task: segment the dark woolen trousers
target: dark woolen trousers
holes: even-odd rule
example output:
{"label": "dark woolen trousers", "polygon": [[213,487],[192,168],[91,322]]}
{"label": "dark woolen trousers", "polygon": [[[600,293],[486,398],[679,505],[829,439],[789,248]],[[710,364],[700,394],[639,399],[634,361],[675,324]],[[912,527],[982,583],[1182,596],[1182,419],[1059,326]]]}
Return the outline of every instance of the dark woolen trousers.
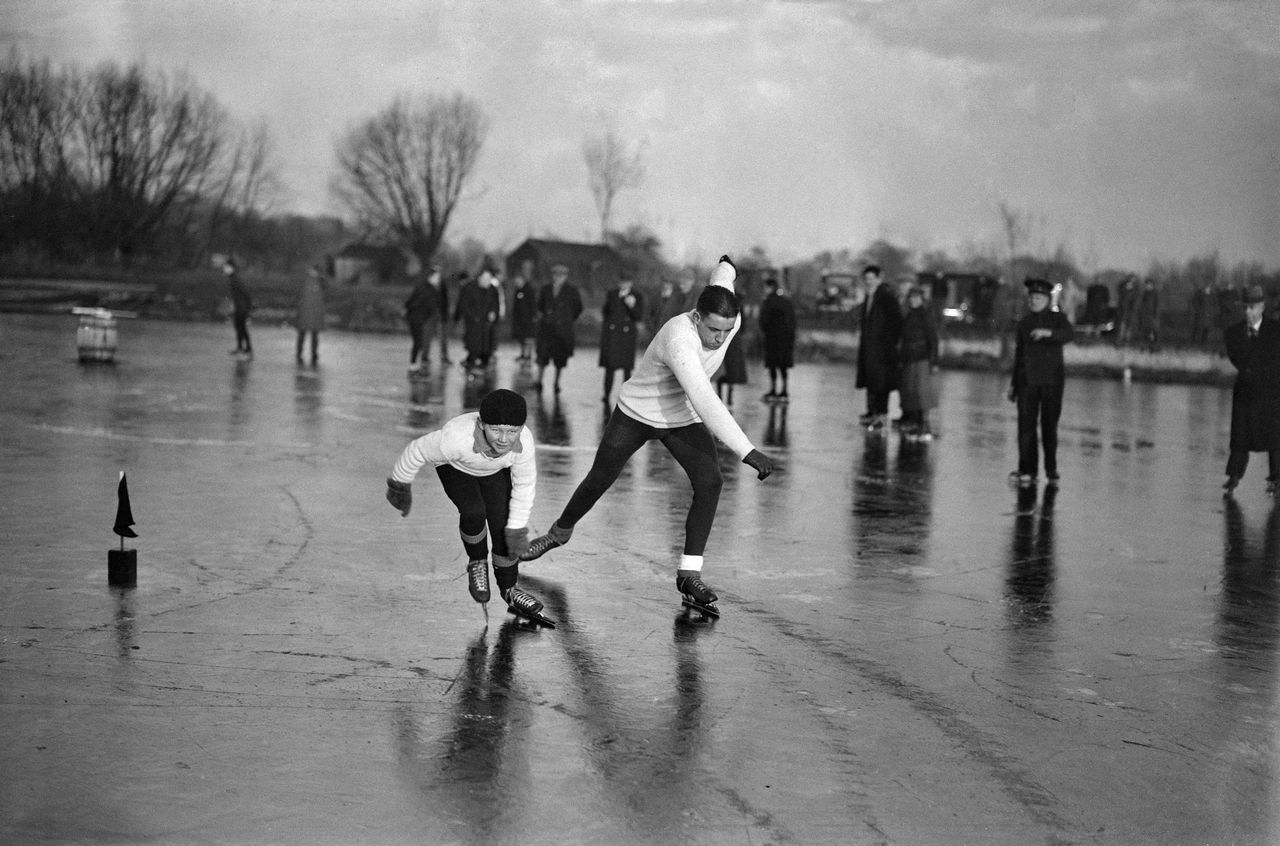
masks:
{"label": "dark woolen trousers", "polygon": [[1039,448],[1043,447],[1045,474],[1052,477],[1057,476],[1057,429],[1062,407],[1064,384],[1023,386],[1018,389],[1017,407],[1018,417],[1019,474],[1035,476],[1038,472]]}
{"label": "dark woolen trousers", "polygon": [[504,531],[508,519],[511,488],[510,469],[504,469],[488,476],[471,476],[446,463],[435,468],[447,496],[459,510],[459,529],[464,548],[470,560],[482,560],[488,557],[490,535],[495,560],[494,573],[499,591],[504,591],[516,584],[518,577],[518,565],[513,559],[507,564],[508,553]]}
{"label": "dark woolen trousers", "polygon": [[703,555],[718,505],[722,482],[714,439],[705,424],[697,423],[670,429],[656,428],[640,422],[615,407],[607,423],[591,469],[575,491],[556,523],[563,529],[572,529],[612,485],[631,456],[649,440],[659,440],[682,467],[689,478],[693,489],[693,498],[686,518],[684,555]]}

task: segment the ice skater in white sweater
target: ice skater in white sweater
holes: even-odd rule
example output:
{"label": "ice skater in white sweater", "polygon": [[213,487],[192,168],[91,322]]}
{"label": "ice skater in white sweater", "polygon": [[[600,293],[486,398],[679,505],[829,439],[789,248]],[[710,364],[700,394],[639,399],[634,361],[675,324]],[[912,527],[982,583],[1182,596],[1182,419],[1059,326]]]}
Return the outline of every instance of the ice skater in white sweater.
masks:
{"label": "ice skater in white sweater", "polygon": [[411,483],[424,465],[433,465],[447,495],[459,511],[459,533],[468,558],[467,573],[469,591],[476,602],[487,603],[490,598],[489,573],[489,538],[492,534],[493,572],[500,595],[517,615],[536,618],[543,606],[536,598],[517,587],[519,559],[528,547],[528,521],[534,498],[537,476],[534,438],[525,426],[527,407],[524,398],[511,390],[497,389],[483,398],[478,411],[455,416],[440,428],[410,442],[396,462],[387,483],[386,499],[406,517],[412,504]]}
{"label": "ice skater in white sweater", "polygon": [[684,549],[677,566],[676,588],[699,607],[713,609],[717,595],[700,580],[704,552],[716,512],[722,483],[714,437],[719,439],[765,480],[774,468],[772,460],[754,447],[717,394],[710,379],[722,363],[730,342],[741,326],[740,303],[734,289],[736,270],[729,257],[721,257],[694,309],[671,318],[657,332],[632,375],[621,387],[618,403],[609,418],[591,468],[547,533],[531,541],[522,560],[531,561],[568,542],[576,525],[612,485],[631,456],[648,440],[658,439],[684,469],[693,487],[693,496],[687,517]]}

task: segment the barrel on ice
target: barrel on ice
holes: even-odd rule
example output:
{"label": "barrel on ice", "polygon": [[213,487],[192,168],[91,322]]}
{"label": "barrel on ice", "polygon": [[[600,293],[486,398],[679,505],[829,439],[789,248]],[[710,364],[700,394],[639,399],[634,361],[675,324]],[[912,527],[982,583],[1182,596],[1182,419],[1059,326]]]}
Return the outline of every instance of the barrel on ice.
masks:
{"label": "barrel on ice", "polygon": [[114,314],[109,309],[95,308],[75,308],[72,312],[80,317],[77,335],[78,354],[80,362],[96,362],[109,363],[114,361],[118,341],[117,322]]}

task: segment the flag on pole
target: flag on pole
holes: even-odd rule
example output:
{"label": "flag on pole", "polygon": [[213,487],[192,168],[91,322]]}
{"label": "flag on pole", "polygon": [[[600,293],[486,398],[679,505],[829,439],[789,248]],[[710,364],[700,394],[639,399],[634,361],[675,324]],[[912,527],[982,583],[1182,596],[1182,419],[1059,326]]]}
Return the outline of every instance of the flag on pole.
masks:
{"label": "flag on pole", "polygon": [[113,531],[123,538],[137,538],[136,532],[130,527],[134,525],[134,520],[132,515],[125,473],[121,470],[118,487],[118,508]]}

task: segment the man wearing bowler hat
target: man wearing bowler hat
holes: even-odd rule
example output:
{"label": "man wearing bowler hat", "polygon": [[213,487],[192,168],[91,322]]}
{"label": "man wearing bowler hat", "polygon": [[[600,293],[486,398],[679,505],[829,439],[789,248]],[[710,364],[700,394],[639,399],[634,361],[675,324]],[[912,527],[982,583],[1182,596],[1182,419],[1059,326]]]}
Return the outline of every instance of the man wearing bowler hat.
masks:
{"label": "man wearing bowler hat", "polygon": [[1274,494],[1280,477],[1280,338],[1280,322],[1265,317],[1266,296],[1261,286],[1253,285],[1243,293],[1244,319],[1224,330],[1224,341],[1229,359],[1238,372],[1233,388],[1229,454],[1226,470],[1227,479],[1223,486],[1226,495],[1230,496],[1244,474],[1251,452],[1264,451],[1268,453],[1269,467],[1266,489],[1268,494]]}
{"label": "man wearing bowler hat", "polygon": [[1056,486],[1059,478],[1056,459],[1058,423],[1062,407],[1065,379],[1063,348],[1074,336],[1073,326],[1065,316],[1049,308],[1053,286],[1045,279],[1029,278],[1024,283],[1028,290],[1028,314],[1017,323],[1013,374],[1007,397],[1017,403],[1018,450],[1019,454],[1018,468],[1010,475],[1021,486],[1035,485],[1038,470],[1039,446],[1043,446],[1043,462],[1048,484]]}

